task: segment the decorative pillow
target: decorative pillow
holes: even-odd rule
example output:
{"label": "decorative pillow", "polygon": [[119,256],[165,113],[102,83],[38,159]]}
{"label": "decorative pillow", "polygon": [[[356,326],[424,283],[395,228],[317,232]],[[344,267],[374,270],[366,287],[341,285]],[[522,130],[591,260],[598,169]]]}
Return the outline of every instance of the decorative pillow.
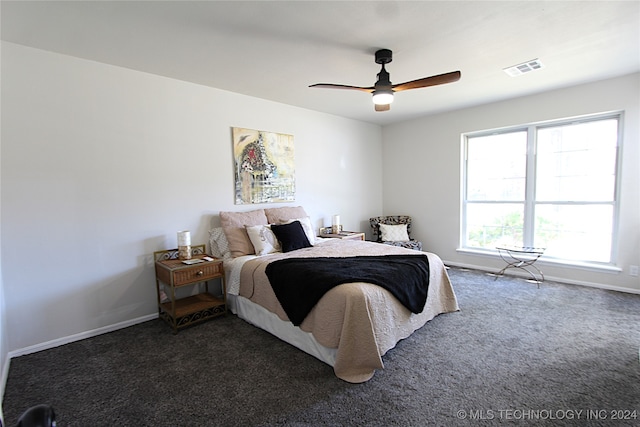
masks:
{"label": "decorative pillow", "polygon": [[290,207],[268,208],[264,209],[269,224],[279,224],[284,223],[289,220],[292,220],[300,218],[308,217],[308,216],[303,207],[300,206],[296,207]]}
{"label": "decorative pillow", "polygon": [[245,255],[254,254],[255,250],[246,231],[245,226],[262,225],[269,225],[263,209],[244,212],[220,212],[221,224],[229,244],[232,257],[236,257]]}
{"label": "decorative pillow", "polygon": [[381,223],[379,224],[381,239],[383,242],[392,241],[410,241],[408,234],[407,229],[407,224],[389,225]]}
{"label": "decorative pillow", "polygon": [[280,222],[283,224],[287,224],[291,223],[298,220],[301,224],[310,244],[313,245],[315,244],[315,234],[310,219],[307,215],[306,217],[293,219],[286,221]]}
{"label": "decorative pillow", "polygon": [[250,240],[255,250],[256,255],[263,255],[280,251],[281,247],[276,237],[271,229],[270,225],[258,225],[254,226],[245,226]]}
{"label": "decorative pillow", "polygon": [[209,241],[210,245],[211,255],[217,258],[227,259],[231,257],[229,246],[226,236],[222,227],[216,227],[209,231],[210,236]]}
{"label": "decorative pillow", "polygon": [[299,221],[295,221],[288,224],[280,224],[282,225],[275,224],[271,225],[271,229],[281,243],[283,252],[289,252],[298,249],[309,247],[311,246],[302,226]]}

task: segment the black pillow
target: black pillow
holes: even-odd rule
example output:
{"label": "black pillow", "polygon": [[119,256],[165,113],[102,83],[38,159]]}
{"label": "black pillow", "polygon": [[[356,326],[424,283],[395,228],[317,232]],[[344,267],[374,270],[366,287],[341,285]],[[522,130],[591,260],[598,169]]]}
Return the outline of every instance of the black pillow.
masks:
{"label": "black pillow", "polygon": [[312,246],[309,241],[300,222],[299,221],[295,221],[289,224],[277,225],[275,224],[271,225],[271,229],[281,244],[283,252],[289,252],[295,250]]}

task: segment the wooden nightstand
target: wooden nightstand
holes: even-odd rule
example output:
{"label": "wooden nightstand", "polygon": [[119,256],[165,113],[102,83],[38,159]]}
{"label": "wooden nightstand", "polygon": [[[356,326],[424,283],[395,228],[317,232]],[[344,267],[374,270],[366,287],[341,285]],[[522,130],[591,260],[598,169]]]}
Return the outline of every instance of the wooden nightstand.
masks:
{"label": "wooden nightstand", "polygon": [[365,240],[365,233],[359,232],[342,231],[341,233],[337,234],[320,234],[319,238],[320,237],[327,238],[334,238],[346,240]]}
{"label": "wooden nightstand", "polygon": [[[224,274],[223,261],[216,258],[212,261],[204,261],[200,263],[188,265],[183,263],[178,257],[178,249],[159,251],[154,253],[156,277],[157,298],[159,317],[163,319],[173,328],[174,334],[181,328],[226,314],[226,287]],[[182,298],[177,298],[175,289],[196,284],[205,283],[205,291],[197,294]],[[221,283],[222,297],[217,297],[209,292],[209,280],[220,279]],[[191,260],[201,260],[209,255],[204,254],[204,245],[193,246],[194,255]],[[161,282],[167,287],[168,293],[164,300]]]}

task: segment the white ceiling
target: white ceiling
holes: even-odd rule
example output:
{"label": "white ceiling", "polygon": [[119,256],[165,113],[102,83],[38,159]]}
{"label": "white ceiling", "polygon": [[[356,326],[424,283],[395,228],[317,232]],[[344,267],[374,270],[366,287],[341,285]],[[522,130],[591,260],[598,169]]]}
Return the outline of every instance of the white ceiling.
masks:
{"label": "white ceiling", "polygon": [[[68,1],[1,1],[1,40],[79,57],[382,125],[448,110],[540,92],[640,71],[640,1],[625,1],[329,1]],[[357,91],[308,88],[310,84],[321,82],[372,87],[380,66],[374,62],[374,52],[381,47],[393,50],[393,62],[387,66],[393,84],[457,70],[463,72],[460,82],[397,93],[390,112],[375,112],[369,94]],[[519,77],[508,77],[501,69],[539,57],[545,68]]]}

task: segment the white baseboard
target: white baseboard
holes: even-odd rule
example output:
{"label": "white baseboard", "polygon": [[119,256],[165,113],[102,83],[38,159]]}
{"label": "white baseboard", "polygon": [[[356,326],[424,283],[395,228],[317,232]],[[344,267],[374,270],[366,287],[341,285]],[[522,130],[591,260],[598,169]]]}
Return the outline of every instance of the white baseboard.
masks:
{"label": "white baseboard", "polygon": [[154,319],[158,319],[158,313],[148,315],[115,324],[87,331],[38,344],[9,352],[8,355],[8,359],[32,353],[57,347],[66,344],[121,329]]}
{"label": "white baseboard", "polygon": [[[568,279],[549,276],[545,274],[545,281],[549,281],[568,284],[591,287],[633,294],[640,294],[640,290],[630,289],[630,288],[614,286],[606,284],[582,281]],[[500,268],[492,268],[484,266],[455,262],[443,261],[446,265],[454,267],[483,271],[490,273],[496,273],[500,271]],[[532,278],[525,272],[521,272],[516,269],[510,269],[504,274],[528,279]]]}

